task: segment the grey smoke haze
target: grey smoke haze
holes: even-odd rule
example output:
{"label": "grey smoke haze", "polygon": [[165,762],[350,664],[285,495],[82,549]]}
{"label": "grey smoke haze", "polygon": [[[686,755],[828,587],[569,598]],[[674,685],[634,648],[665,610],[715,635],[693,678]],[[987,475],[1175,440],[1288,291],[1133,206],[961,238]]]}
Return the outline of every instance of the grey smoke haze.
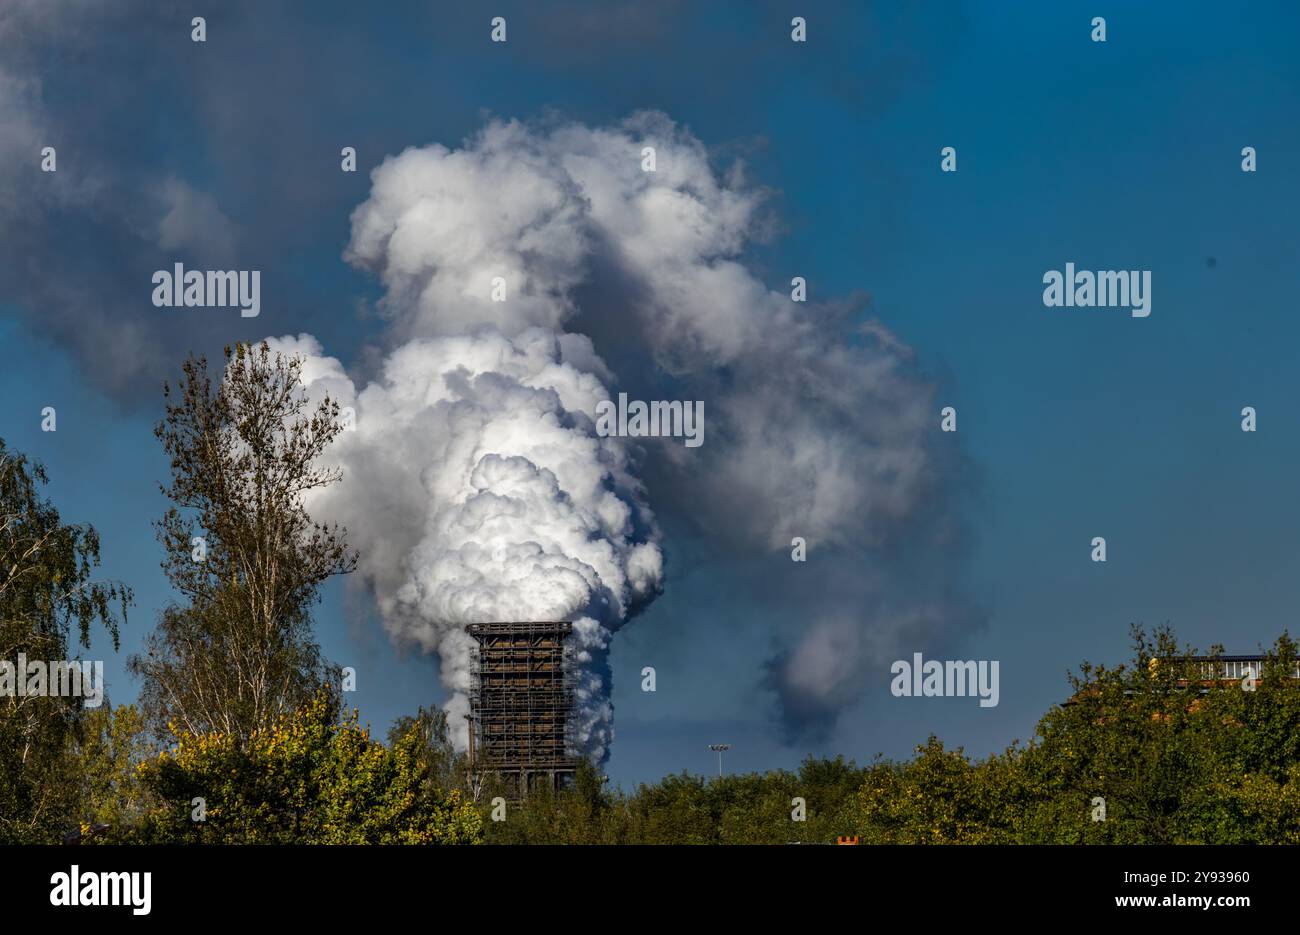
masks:
{"label": "grey smoke haze", "polygon": [[[0,257],[0,304],[26,328],[71,354],[94,385],[125,406],[156,405],[161,386],[189,351],[215,355],[226,342],[259,338],[267,323],[233,322],[225,315],[159,312],[150,302],[150,274],[180,261],[190,268],[286,269],[286,255],[309,241],[332,202],[355,197],[323,180],[338,181],[336,160],[303,166],[299,146],[249,145],[252,138],[282,143],[308,135],[281,96],[304,90],[271,73],[286,70],[302,51],[283,47],[307,39],[288,26],[295,13],[239,1],[206,12],[210,27],[244,37],[237,44],[215,42],[211,54],[188,38],[192,12],[158,0],[6,0],[0,4],[0,226],[6,233]],[[283,274],[267,279],[267,312],[309,327],[326,318]],[[213,191],[234,176],[252,192],[234,207],[220,202]],[[283,17],[274,50],[246,40],[264,33],[270,17]],[[312,66],[320,93],[329,96],[328,55]],[[57,151],[57,172],[41,172],[41,150],[48,145]],[[196,163],[211,168],[202,178],[190,176]],[[332,139],[321,147],[337,152]]]}
{"label": "grey smoke haze", "polygon": [[[0,223],[10,234],[0,258],[0,299],[27,328],[73,355],[90,380],[126,406],[155,405],[159,387],[189,350],[216,355],[224,343],[291,327],[355,344],[365,327],[322,302],[330,288],[293,275],[324,229],[334,233],[338,213],[361,197],[360,176],[340,176],[336,154],[342,141],[358,146],[363,173],[384,152],[395,152],[431,122],[461,133],[478,122],[482,100],[465,94],[428,99],[423,88],[446,77],[437,63],[454,60],[472,86],[478,63],[463,56],[464,35],[483,33],[481,17],[473,8],[395,1],[390,10],[393,27],[429,52],[427,63],[395,62],[355,37],[374,23],[363,6],[231,0],[200,12],[165,0],[4,0],[0,9]],[[760,98],[780,85],[771,64],[784,60],[789,37],[779,29],[763,44],[749,34],[680,28],[693,15],[684,3],[535,4],[502,0],[513,30],[537,39],[514,50],[541,68],[575,73],[633,55],[687,55],[738,77],[700,87],[685,69],[605,74],[610,100],[734,99],[739,82]],[[824,13],[871,23],[872,55],[848,59],[838,46],[808,60],[803,78],[845,103],[876,109],[894,99],[900,86],[930,77],[932,61],[912,57],[895,37],[900,27],[932,37],[935,29],[917,14],[831,3]],[[221,316],[164,317],[148,303],[149,274],[176,261],[192,268],[268,269],[261,321],[233,323]],[[59,149],[59,173],[41,174],[37,154],[45,144]],[[189,42],[189,19],[198,14],[208,19],[208,44]],[[956,11],[944,27],[959,34],[962,15]],[[780,20],[784,8],[767,2],[765,15]],[[380,119],[375,98],[391,103]]]}
{"label": "grey smoke haze", "polygon": [[[763,191],[748,184],[741,166],[716,171],[702,143],[661,113],[639,113],[612,127],[493,121],[457,150],[438,145],[407,149],[375,169],[369,198],[354,213],[346,258],[382,281],[389,348],[376,380],[357,385],[309,334],[277,343],[306,355],[313,394],[326,390],[357,411],[357,428],[337,445],[347,478],[319,507],[349,527],[393,638],[438,654],[457,724],[467,709],[469,646],[462,624],[487,619],[577,619],[584,653],[582,738],[587,752],[602,755],[612,734],[604,656],[610,636],[661,587],[662,561],[641,470],[646,462],[700,529],[740,548],[779,554],[803,536],[822,564],[815,616],[797,602],[765,676],[792,734],[821,731],[858,698],[875,665],[906,641],[927,640],[970,625],[974,617],[952,592],[950,560],[933,560],[935,548],[959,552],[960,525],[946,503],[944,462],[931,449],[937,413],[932,387],[916,375],[909,350],[878,322],[853,325],[853,305],[804,305],[760,281],[744,264],[743,251],[762,224]],[[701,448],[639,445],[594,435],[595,404],[622,389],[588,337],[564,329],[577,320],[612,319],[628,335],[619,353],[638,353],[688,397],[707,400],[708,443]],[[604,307],[584,307],[576,300],[598,279]],[[656,147],[657,172],[643,172],[640,151]],[[492,301],[493,278],[505,279],[508,302]]]}
{"label": "grey smoke haze", "polygon": [[[746,263],[746,247],[773,230],[764,190],[663,115],[643,114],[615,126],[493,124],[462,147],[420,147],[389,158],[371,181],[338,173],[339,139],[359,144],[363,168],[433,126],[467,127],[479,104],[448,98],[419,109],[401,77],[363,89],[332,64],[355,52],[359,74],[372,59],[293,9],[237,1],[207,12],[210,35],[243,37],[197,51],[173,5],[135,0],[106,4],[68,0],[13,0],[0,5],[0,223],[12,233],[0,258],[0,297],[24,325],[74,355],[92,383],[128,404],[156,406],[158,389],[190,349],[211,354],[230,340],[305,329],[355,369],[336,374],[360,399],[393,368],[388,406],[410,406],[414,426],[430,418],[400,387],[421,385],[397,366],[400,351],[446,372],[453,338],[494,348],[464,382],[433,380],[445,409],[484,414],[519,399],[566,430],[564,446],[591,446],[586,393],[705,400],[708,425],[703,449],[603,439],[587,454],[631,519],[629,533],[582,516],[593,535],[613,537],[607,570],[571,590],[604,637],[646,601],[656,586],[631,555],[658,542],[650,506],[688,518],[694,531],[731,552],[787,564],[791,536],[807,538],[813,560],[793,573],[718,584],[765,594],[775,646],[765,678],[792,733],[821,730],[871,682],[871,666],[894,655],[878,644],[944,638],[979,623],[960,591],[962,493],[933,432],[937,401],[904,344],[853,300],[795,305],[788,300],[790,269],[755,274]],[[560,69],[652,44],[682,52],[681,7],[618,3],[557,31],[552,20],[523,5],[510,24],[550,38],[526,53]],[[302,250],[338,208],[361,200],[346,258],[384,287],[382,347],[357,349],[362,325],[315,296],[340,290],[296,275]],[[179,261],[188,267],[268,269],[260,319],[163,312],[149,304],[151,272]],[[405,613],[429,595],[405,590],[409,562],[433,519],[408,505],[424,486],[420,470],[404,464],[404,485],[360,497],[383,508],[395,539],[373,534],[375,588]],[[901,82],[924,79],[929,69],[894,49],[865,73],[857,61],[810,60],[806,77],[865,107],[883,106]],[[708,49],[759,81],[788,38],[774,33],[770,49],[724,33]],[[444,21],[414,3],[401,11],[431,50],[475,24],[469,12],[449,11]],[[399,116],[380,126],[366,120],[370,93],[389,95]],[[510,302],[493,304],[478,274],[487,268],[509,280]],[[680,98],[685,80],[668,71],[649,100]],[[59,173],[42,176],[37,155],[44,144],[59,147]],[[658,173],[640,172],[640,147],[658,146]],[[160,95],[171,102],[165,125],[141,102]],[[338,102],[344,116],[325,122],[311,100]],[[393,457],[435,458],[397,438]],[[549,492],[539,453],[531,492]],[[643,92],[640,76],[617,90],[619,100]],[[508,470],[491,474],[491,484],[523,483]],[[730,96],[734,84],[690,92]],[[553,468],[558,498],[571,481]],[[602,651],[593,651],[589,671],[599,675]],[[513,438],[497,452],[511,466]]]}

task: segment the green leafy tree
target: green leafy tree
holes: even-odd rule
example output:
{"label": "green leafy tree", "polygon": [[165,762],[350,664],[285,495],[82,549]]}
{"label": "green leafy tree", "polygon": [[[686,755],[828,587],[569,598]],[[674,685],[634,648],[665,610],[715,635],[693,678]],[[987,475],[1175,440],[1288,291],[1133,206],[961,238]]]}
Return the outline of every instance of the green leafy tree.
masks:
{"label": "green leafy tree", "polygon": [[[785,771],[707,778],[681,773],[625,794],[594,782],[585,767],[570,789],[536,792],[508,810],[507,821],[488,823],[486,840],[496,843],[638,843],[671,844],[826,842],[855,833],[863,843],[1300,843],[1300,684],[1295,643],[1285,632],[1268,652],[1262,675],[1251,691],[1211,670],[1165,626],[1150,633],[1134,627],[1132,660],[1113,667],[1084,664],[1070,680],[1070,698],[1044,715],[1031,741],[978,761],[932,737],[904,762],[879,760],[863,770],[841,759],[807,759],[796,774]],[[792,799],[804,799],[806,821],[792,821]]]}
{"label": "green leafy tree", "polygon": [[[100,561],[100,540],[92,526],[64,524],[56,508],[40,494],[48,479],[42,466],[7,448],[0,439],[0,659],[16,664],[18,654],[40,661],[69,660],[73,641],[88,650],[93,626],[103,626],[117,648],[120,625],[125,623],[133,593],[121,583],[94,581],[93,574]],[[67,743],[84,709],[81,697],[19,696],[13,684],[0,702],[0,841],[10,842],[59,840],[78,806],[78,791],[66,768]]]}
{"label": "green leafy tree", "polygon": [[972,764],[961,749],[948,750],[932,735],[925,745],[918,747],[915,759],[903,765],[879,764],[869,772],[859,793],[864,822],[871,831],[867,838],[873,843],[911,843],[918,844],[985,843],[991,836],[988,826],[990,804],[979,767]]}
{"label": "green leafy tree", "polygon": [[132,657],[129,668],[142,680],[142,707],[158,735],[166,738],[172,724],[193,735],[216,731],[241,739],[307,700],[330,674],[312,637],[309,611],[327,578],[354,570],[357,556],[346,547],[344,529],[314,523],[303,506],[305,496],[338,480],[340,472],[318,466],[322,455],[343,427],[339,405],[326,397],[311,407],[300,381],[302,358],[275,353],[265,344],[227,348],[223,376],[214,388],[204,358],[189,358],[178,388],[166,387],[166,415],[155,431],[170,459],[172,482],[161,489],[174,503],[157,526],[167,577],[188,602],[165,610],[143,653]]}
{"label": "green leafy tree", "polygon": [[389,746],[395,746],[409,738],[413,738],[415,756],[426,785],[434,792],[441,793],[453,790],[467,791],[470,787],[467,755],[456,753],[450,737],[446,712],[436,707],[421,707],[415,715],[404,715],[397,718],[388,733]]}
{"label": "green leafy tree", "polygon": [[[1293,811],[1296,789],[1289,787],[1300,753],[1295,734],[1300,727],[1300,682],[1293,678],[1296,647],[1285,633],[1270,652],[1264,675],[1253,692],[1193,659],[1193,648],[1179,646],[1167,625],[1150,634],[1134,627],[1134,654],[1130,663],[1112,668],[1084,665],[1073,680],[1072,702],[1048,713],[1039,724],[1036,740],[1014,764],[1026,796],[1020,808],[1019,839],[1027,842],[1158,843],[1271,843],[1293,840],[1300,831],[1300,813]],[[1093,820],[1099,800],[1104,800],[1104,821]]]}
{"label": "green leafy tree", "polygon": [[323,692],[295,711],[281,715],[243,740],[230,734],[179,732],[177,745],[140,766],[141,781],[160,804],[127,835],[130,840],[148,842],[359,844],[404,844],[475,843],[482,835],[480,814],[459,790],[444,790],[430,780],[426,755],[427,738],[414,728],[397,732],[390,747],[374,740],[358,723],[355,710],[340,716],[334,698]]}
{"label": "green leafy tree", "polygon": [[[707,778],[684,773],[670,776],[652,785],[641,785],[631,796],[610,788],[606,779],[591,763],[580,763],[570,786],[555,792],[541,788],[507,809],[506,821],[487,823],[488,843],[649,844],[785,844],[795,842],[828,843],[855,830],[857,817],[854,797],[864,774],[851,761],[809,758],[796,774],[786,771]],[[802,820],[796,821],[796,798],[803,798]]]}
{"label": "green leafy tree", "polygon": [[137,824],[153,804],[152,797],[139,776],[139,767],[157,752],[149,739],[145,721],[140,711],[134,705],[112,706],[106,702],[98,708],[84,710],[75,732],[68,758],[68,772],[78,779],[80,829],[83,835],[98,833],[101,828],[111,835]]}

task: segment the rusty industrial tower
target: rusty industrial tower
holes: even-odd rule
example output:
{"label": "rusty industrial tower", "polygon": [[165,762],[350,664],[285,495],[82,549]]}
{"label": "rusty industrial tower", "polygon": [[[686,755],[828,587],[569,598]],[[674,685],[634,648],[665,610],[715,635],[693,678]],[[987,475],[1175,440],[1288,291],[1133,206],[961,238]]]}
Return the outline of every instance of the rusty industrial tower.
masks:
{"label": "rusty industrial tower", "polygon": [[470,767],[476,777],[495,772],[503,778],[518,797],[540,782],[546,782],[553,790],[566,784],[576,770],[577,758],[569,753],[572,747],[569,729],[573,700],[568,680],[569,664],[565,641],[573,629],[569,622],[539,623],[488,623],[468,625],[465,629],[478,643],[470,697],[469,750]]}

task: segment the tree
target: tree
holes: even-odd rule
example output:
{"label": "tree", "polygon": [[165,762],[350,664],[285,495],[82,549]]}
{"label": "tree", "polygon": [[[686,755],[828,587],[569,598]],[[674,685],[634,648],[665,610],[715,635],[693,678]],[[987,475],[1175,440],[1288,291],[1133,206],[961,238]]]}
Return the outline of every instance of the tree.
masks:
{"label": "tree", "polygon": [[[40,487],[49,481],[42,466],[11,450],[0,439],[0,659],[14,665],[20,653],[30,660],[68,661],[72,636],[84,648],[89,648],[92,626],[104,626],[117,649],[120,625],[125,623],[133,592],[121,583],[93,581],[93,573],[100,561],[100,540],[92,526],[64,524],[54,506],[40,495]],[[1,842],[58,840],[77,804],[77,790],[65,767],[66,744],[83,710],[83,698],[18,694],[13,684],[0,697],[0,835]]]}
{"label": "tree", "polygon": [[856,833],[860,823],[855,796],[865,773],[850,760],[806,758],[797,773],[781,770],[706,778],[685,773],[669,776],[652,785],[641,785],[631,796],[609,788],[607,779],[591,762],[579,761],[571,784],[555,792],[546,787],[536,789],[508,809],[506,820],[485,824],[488,843],[647,844],[787,844],[793,842],[832,842],[842,835]]}
{"label": "tree", "polygon": [[980,769],[968,760],[961,748],[949,750],[932,734],[925,745],[917,747],[915,759],[903,765],[878,764],[870,771],[859,792],[864,824],[878,832],[867,837],[873,843],[973,843],[987,839],[988,799],[981,794]]}
{"label": "tree", "polygon": [[[1085,665],[1071,679],[1072,697],[1043,716],[1032,741],[976,761],[932,737],[906,762],[877,761],[863,771],[840,759],[807,759],[797,774],[781,770],[713,779],[687,775],[670,776],[627,797],[579,780],[569,789],[531,795],[509,811],[506,821],[486,826],[491,843],[773,843],[792,840],[830,842],[840,835],[857,834],[863,843],[1300,843],[1300,684],[1296,643],[1285,632],[1267,653],[1257,684],[1250,686],[1214,675],[1191,647],[1180,646],[1167,625],[1149,634],[1135,626],[1133,660],[1115,667]],[[803,799],[805,821],[792,822],[790,806],[794,796]]]}
{"label": "tree", "polygon": [[[1288,676],[1295,670],[1295,644],[1285,632],[1267,655],[1263,675],[1254,691],[1205,669],[1191,647],[1180,647],[1167,625],[1149,635],[1139,627],[1133,629],[1134,655],[1130,664],[1109,668],[1084,665],[1075,679],[1072,703],[1049,712],[1039,724],[1036,740],[1015,763],[1020,785],[1030,793],[1021,805],[1020,840],[1035,843],[1279,843],[1300,841],[1300,795],[1293,783],[1300,775],[1300,682]],[[1104,820],[1095,808],[1104,799]]]}
{"label": "tree", "polygon": [[105,829],[110,837],[136,824],[151,806],[151,795],[140,779],[139,767],[157,752],[148,740],[145,722],[139,710],[133,705],[112,706],[106,702],[99,707],[85,711],[74,735],[69,754],[68,770],[78,781],[80,831],[85,835],[97,829]]}
{"label": "tree", "polygon": [[296,711],[280,715],[244,740],[225,733],[192,734],[181,729],[175,750],[165,750],[140,768],[141,780],[159,804],[126,836],[127,840],[149,843],[428,844],[477,842],[482,834],[480,815],[459,790],[441,790],[429,782],[422,755],[427,739],[413,726],[396,734],[390,748],[375,741],[359,726],[355,709],[340,716],[336,699],[323,691]]}
{"label": "tree", "polygon": [[441,793],[453,790],[469,791],[468,756],[456,753],[450,738],[446,712],[436,707],[428,708],[420,707],[416,715],[402,715],[397,718],[388,733],[388,744],[394,748],[410,739],[413,743],[413,755],[424,783],[432,792]]}
{"label": "tree", "polygon": [[339,406],[326,396],[311,409],[300,379],[302,359],[272,352],[266,342],[227,348],[223,378],[214,390],[204,357],[188,359],[178,388],[165,387],[166,415],[155,431],[170,459],[172,483],[161,488],[173,503],[157,526],[167,577],[189,603],[167,607],[143,654],[132,657],[129,668],[142,680],[141,703],[157,734],[167,737],[171,725],[195,735],[216,731],[241,739],[309,699],[329,674],[312,637],[309,611],[327,578],[354,570],[357,556],[347,548],[344,529],[314,523],[304,507],[305,496],[338,480],[341,472],[318,467],[318,460],[343,427]]}
{"label": "tree", "polygon": [[[1216,751],[1207,747],[1203,719],[1198,718],[1198,677],[1191,647],[1180,647],[1167,625],[1150,634],[1134,626],[1132,662],[1114,667],[1082,665],[1078,676],[1071,676],[1072,702],[1051,711],[1039,722],[1036,742],[1026,752],[1024,766],[1045,799],[1028,807],[1044,810],[1044,819],[1034,824],[1053,841],[1109,843],[1172,843],[1186,830],[1178,809],[1202,790]],[[1105,801],[1105,821],[1092,821],[1092,801],[1099,798]]]}

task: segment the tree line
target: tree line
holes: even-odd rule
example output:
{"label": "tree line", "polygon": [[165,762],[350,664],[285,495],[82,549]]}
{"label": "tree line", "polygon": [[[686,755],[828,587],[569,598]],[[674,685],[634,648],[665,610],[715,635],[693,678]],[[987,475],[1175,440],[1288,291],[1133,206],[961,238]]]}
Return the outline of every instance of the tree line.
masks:
{"label": "tree line", "polygon": [[[1286,632],[1271,646],[1263,673],[1243,682],[1207,677],[1193,647],[1179,645],[1172,628],[1133,629],[1133,658],[1114,667],[1084,663],[1069,679],[1068,701],[1046,712],[1028,742],[976,759],[931,737],[906,760],[807,759],[797,770],[709,778],[682,773],[627,791],[612,787],[594,764],[582,763],[571,786],[511,801],[495,777],[474,777],[450,741],[445,713],[430,707],[398,719],[381,741],[343,703],[338,668],[322,658],[310,615],[325,581],[357,566],[343,529],[311,520],[303,497],[339,479],[318,462],[343,425],[339,406],[328,398],[311,403],[301,391],[300,362],[261,345],[229,347],[215,381],[202,357],[187,360],[178,385],[165,387],[165,413],[155,432],[170,461],[169,508],[155,525],[175,597],[127,665],[140,687],[137,704],[88,707],[81,698],[12,692],[0,698],[0,843],[383,843],[758,844],[825,843],[851,836],[864,843],[1300,843],[1300,680],[1293,679],[1298,647]],[[102,629],[116,650],[134,596],[127,584],[99,579],[100,539],[90,525],[65,523],[43,490],[48,481],[42,466],[0,442],[0,659],[72,659]]]}
{"label": "tree line", "polygon": [[798,770],[709,778],[681,773],[627,793],[608,789],[592,768],[583,769],[571,790],[532,796],[513,818],[484,824],[485,840],[506,843],[611,843],[746,844],[827,843],[854,836],[860,844],[1063,844],[1300,843],[1300,680],[1293,678],[1298,646],[1285,632],[1268,651],[1262,676],[1248,680],[1208,679],[1193,647],[1179,645],[1170,626],[1150,632],[1134,626],[1132,659],[1115,667],[1084,665],[1069,678],[1070,696],[1041,718],[1030,741],[978,760],[931,737],[904,761],[877,760],[862,767],[843,759],[807,758]]}

